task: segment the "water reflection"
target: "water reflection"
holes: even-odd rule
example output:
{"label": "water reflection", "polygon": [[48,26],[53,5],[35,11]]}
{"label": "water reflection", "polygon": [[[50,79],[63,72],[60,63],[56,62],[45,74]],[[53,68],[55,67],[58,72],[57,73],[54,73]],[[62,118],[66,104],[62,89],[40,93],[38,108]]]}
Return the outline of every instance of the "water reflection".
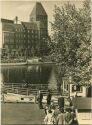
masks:
{"label": "water reflection", "polygon": [[10,66],[2,67],[1,70],[1,75],[3,82],[8,83],[6,84],[11,83],[17,83],[22,84],[20,83],[24,84],[22,83],[26,84],[24,83],[31,84],[49,84],[47,85],[51,88],[56,88],[57,83],[55,74],[54,69],[55,66],[51,65],[35,65],[31,66]]}

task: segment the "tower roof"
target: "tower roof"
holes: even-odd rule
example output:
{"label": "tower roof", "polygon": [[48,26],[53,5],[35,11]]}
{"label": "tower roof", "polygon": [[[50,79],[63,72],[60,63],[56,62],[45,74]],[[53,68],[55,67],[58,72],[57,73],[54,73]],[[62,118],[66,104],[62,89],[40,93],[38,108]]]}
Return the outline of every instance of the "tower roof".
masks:
{"label": "tower roof", "polygon": [[40,15],[47,16],[47,14],[45,10],[40,2],[36,2],[36,3],[30,15],[31,16],[35,16]]}

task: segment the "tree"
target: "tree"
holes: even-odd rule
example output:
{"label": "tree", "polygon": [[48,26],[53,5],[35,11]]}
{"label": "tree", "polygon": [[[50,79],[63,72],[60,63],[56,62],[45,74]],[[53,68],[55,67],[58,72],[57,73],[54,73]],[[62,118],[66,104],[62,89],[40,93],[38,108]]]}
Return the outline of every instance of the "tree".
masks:
{"label": "tree", "polygon": [[[57,71],[62,84],[62,78],[65,77],[69,77],[70,75],[74,78],[71,79],[75,82],[80,83],[80,82],[82,83],[85,81],[84,76],[83,74],[82,76],[83,71],[86,76],[85,78],[90,74],[89,71],[90,54],[90,50],[91,36],[91,22],[89,1],[87,0],[84,3],[82,8],[81,9],[77,9],[75,6],[75,5],[70,4],[69,2],[62,7],[61,8],[56,6],[55,5],[54,16],[54,21],[52,24],[53,35],[53,39],[55,46],[53,50],[52,48],[52,56],[55,61],[56,61],[57,65]],[[84,72],[85,70],[86,67],[88,70],[88,72]],[[90,80],[90,77],[89,78]]]}
{"label": "tree", "polygon": [[79,72],[76,73],[76,75],[80,77],[80,79],[79,83],[82,84],[82,83],[87,84],[91,83],[91,70],[90,72],[91,68],[91,15],[90,2],[91,1],[88,0],[84,1],[83,8],[79,11],[80,13],[81,18],[80,23],[82,25],[81,32],[81,44],[77,51],[77,66],[76,66],[79,71]]}

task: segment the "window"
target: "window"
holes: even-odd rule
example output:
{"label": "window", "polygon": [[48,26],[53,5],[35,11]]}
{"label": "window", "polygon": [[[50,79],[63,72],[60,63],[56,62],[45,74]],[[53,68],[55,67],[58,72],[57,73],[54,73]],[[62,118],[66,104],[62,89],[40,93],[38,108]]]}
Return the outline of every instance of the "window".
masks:
{"label": "window", "polygon": [[72,92],[73,92],[77,91],[82,92],[82,86],[78,85],[73,85],[72,88]]}
{"label": "window", "polygon": [[34,30],[32,30],[32,33],[34,33]]}
{"label": "window", "polygon": [[69,89],[69,85],[67,85],[66,88],[67,91]]}
{"label": "window", "polygon": [[76,87],[76,91],[80,91],[81,93],[82,89],[82,86],[77,85]]}
{"label": "window", "polygon": [[9,36],[9,33],[4,33],[4,36],[7,37]]}
{"label": "window", "polygon": [[28,33],[30,33],[30,30],[28,30]]}
{"label": "window", "polygon": [[74,85],[72,85],[72,92],[75,92],[76,90],[76,86]]}

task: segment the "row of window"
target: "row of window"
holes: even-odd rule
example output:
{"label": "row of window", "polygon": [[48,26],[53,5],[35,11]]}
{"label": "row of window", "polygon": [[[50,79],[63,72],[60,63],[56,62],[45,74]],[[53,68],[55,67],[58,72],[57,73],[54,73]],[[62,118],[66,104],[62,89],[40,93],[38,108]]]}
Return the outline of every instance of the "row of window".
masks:
{"label": "row of window", "polygon": [[47,16],[38,15],[37,18],[37,20],[47,20]]}
{"label": "row of window", "polygon": [[28,29],[23,29],[25,28],[21,29],[17,28],[19,29],[14,30],[17,32],[15,33],[19,32],[26,33],[24,32],[33,33],[38,33],[38,30]]}
{"label": "row of window", "polygon": [[4,33],[4,37],[6,38],[10,38],[19,37],[20,38],[28,36],[29,37],[38,37],[38,34],[29,34],[19,33],[13,34],[15,33]]}
{"label": "row of window", "polygon": [[34,43],[39,40],[35,39],[28,39],[27,41],[23,39],[15,39],[17,40],[11,39],[4,39],[4,44],[14,44],[19,43],[23,44],[28,43],[26,44]]}
{"label": "row of window", "polygon": [[27,38],[25,34],[24,36],[22,35],[23,36],[19,35],[16,37],[6,37],[5,35],[4,39],[4,43],[5,41],[9,42],[10,40],[15,41],[13,40],[17,41],[20,40],[18,41],[29,40],[37,40],[38,38],[38,36],[36,35],[31,35],[33,36],[28,35]]}

